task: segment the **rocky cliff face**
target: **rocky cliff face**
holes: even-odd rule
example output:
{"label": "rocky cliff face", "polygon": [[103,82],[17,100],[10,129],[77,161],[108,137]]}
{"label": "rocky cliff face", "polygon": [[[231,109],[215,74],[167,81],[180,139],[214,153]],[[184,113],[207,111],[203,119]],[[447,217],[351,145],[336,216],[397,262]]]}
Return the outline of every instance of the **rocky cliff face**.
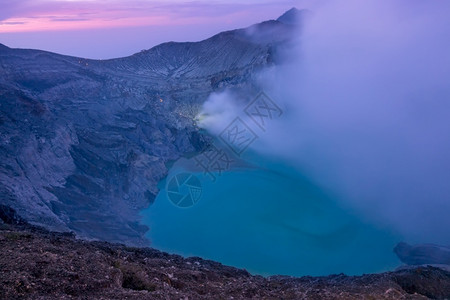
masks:
{"label": "rocky cliff face", "polygon": [[152,203],[158,191],[157,184],[167,173],[166,164],[184,155],[202,149],[207,142],[198,132],[193,120],[201,105],[211,92],[225,88],[256,89],[252,84],[252,76],[259,70],[276,62],[274,53],[295,33],[294,26],[278,21],[269,21],[245,29],[225,32],[199,43],[167,43],[125,58],[106,60],[90,60],[34,50],[12,49],[0,44],[0,204],[15,209],[19,216],[33,224],[60,231],[73,231],[82,237],[139,245],[148,243],[143,237],[147,229],[139,224],[138,212]]}

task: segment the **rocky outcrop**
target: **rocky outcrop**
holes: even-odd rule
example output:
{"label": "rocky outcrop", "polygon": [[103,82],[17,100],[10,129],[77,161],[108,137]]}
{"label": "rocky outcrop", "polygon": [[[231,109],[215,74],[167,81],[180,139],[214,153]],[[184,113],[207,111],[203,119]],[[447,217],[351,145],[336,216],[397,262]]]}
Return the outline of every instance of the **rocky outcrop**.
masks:
{"label": "rocky outcrop", "polygon": [[205,147],[207,140],[199,134],[193,120],[201,105],[211,92],[227,88],[238,88],[256,93],[258,87],[252,86],[252,76],[260,69],[277,62],[274,54],[295,32],[294,27],[278,21],[270,21],[244,29],[225,32],[199,43],[167,43],[125,58],[106,60],[94,60],[65,56],[37,50],[11,49],[0,44],[0,204],[14,209],[18,215],[33,224],[60,231],[75,231],[80,237],[139,245],[147,245],[144,235],[148,228],[139,224],[138,212],[151,204],[158,192],[157,183],[167,175],[166,164],[190,153],[198,151]]}
{"label": "rocky outcrop", "polygon": [[450,247],[441,246],[432,244],[426,244],[410,245],[406,243],[402,242],[397,245],[394,249],[394,251],[402,262],[408,265],[423,265],[427,264],[442,265],[448,265],[450,268]]}
{"label": "rocky outcrop", "polygon": [[305,17],[305,15],[307,15],[311,14],[311,12],[307,10],[298,10],[298,9],[294,7],[286,12],[276,20],[278,21],[287,24],[296,25],[301,23]]}
{"label": "rocky outcrop", "polygon": [[0,225],[0,298],[5,299],[446,299],[450,298],[450,272],[430,267],[417,268],[385,273],[359,276],[334,275],[323,277],[306,277],[298,278],[282,276],[264,277],[251,275],[246,271],[195,257],[186,258],[161,252],[150,248],[132,248],[122,245],[103,242],[88,242],[75,239],[73,235],[48,232],[35,227]]}
{"label": "rocky outcrop", "polygon": [[0,224],[24,225],[28,225],[28,223],[15,212],[15,210],[9,207],[2,205],[0,205]]}

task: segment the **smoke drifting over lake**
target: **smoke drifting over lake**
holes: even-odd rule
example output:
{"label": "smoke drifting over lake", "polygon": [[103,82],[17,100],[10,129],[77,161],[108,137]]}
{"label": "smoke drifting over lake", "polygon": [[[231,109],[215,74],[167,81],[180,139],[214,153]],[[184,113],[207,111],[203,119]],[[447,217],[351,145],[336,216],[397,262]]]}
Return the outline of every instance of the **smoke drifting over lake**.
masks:
{"label": "smoke drifting over lake", "polygon": [[[262,74],[259,80],[262,89],[284,109],[283,117],[271,123],[270,128],[252,147],[256,150],[289,162],[335,197],[341,204],[370,221],[403,234],[406,240],[450,244],[450,107],[450,3],[445,1],[352,1],[316,1],[314,6],[307,7],[311,12],[304,21],[296,46],[282,52],[284,64]],[[203,108],[208,115],[202,124],[216,134],[235,114],[230,112],[241,110],[238,98],[228,92],[213,95]]]}

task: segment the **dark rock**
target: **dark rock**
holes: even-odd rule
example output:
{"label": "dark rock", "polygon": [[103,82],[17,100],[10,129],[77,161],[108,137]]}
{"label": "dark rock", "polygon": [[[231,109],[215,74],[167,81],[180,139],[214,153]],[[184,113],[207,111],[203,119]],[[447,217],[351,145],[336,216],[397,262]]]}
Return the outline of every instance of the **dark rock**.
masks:
{"label": "dark rock", "polygon": [[294,25],[300,24],[302,20],[303,14],[307,11],[298,10],[296,7],[292,8],[286,12],[276,20],[285,24]]}
{"label": "dark rock", "polygon": [[15,210],[9,207],[4,205],[0,205],[0,219],[3,223],[17,225],[23,225],[28,223],[21,217],[17,214]]}
{"label": "dark rock", "polygon": [[0,298],[5,299],[247,299],[444,299],[450,298],[450,272],[431,267],[416,268],[384,273],[359,276],[333,275],[322,277],[304,277],[298,278],[283,276],[264,277],[251,275],[246,271],[196,257],[186,258],[176,255],[172,255],[150,248],[134,248],[123,245],[104,242],[89,242],[76,239],[68,234],[54,233],[35,227],[0,226]]}
{"label": "dark rock", "polygon": [[410,294],[417,294],[425,296],[432,299],[450,299],[450,283],[448,280],[450,272],[440,272],[441,269],[430,267],[426,267],[405,271],[399,271],[392,275],[395,281],[401,286],[403,290]]}
{"label": "dark rock", "polygon": [[409,265],[439,264],[450,265],[450,248],[442,246],[430,244],[421,244],[412,246],[402,242],[397,245],[394,249],[394,251],[401,261]]}

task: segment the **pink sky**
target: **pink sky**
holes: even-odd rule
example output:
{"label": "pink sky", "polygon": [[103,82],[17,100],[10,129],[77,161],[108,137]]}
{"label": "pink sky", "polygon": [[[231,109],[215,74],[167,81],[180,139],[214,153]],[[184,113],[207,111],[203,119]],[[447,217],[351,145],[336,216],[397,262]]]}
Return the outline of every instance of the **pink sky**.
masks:
{"label": "pink sky", "polygon": [[238,2],[217,0],[201,1],[185,1],[177,0],[161,1],[139,0],[122,1],[116,0],[2,0],[2,7],[0,11],[0,42],[10,47],[35,48],[73,55],[94,58],[106,58],[129,55],[165,41],[195,41],[204,39],[220,31],[243,27],[269,19],[274,19],[293,6],[299,5],[297,0],[238,1]]}

